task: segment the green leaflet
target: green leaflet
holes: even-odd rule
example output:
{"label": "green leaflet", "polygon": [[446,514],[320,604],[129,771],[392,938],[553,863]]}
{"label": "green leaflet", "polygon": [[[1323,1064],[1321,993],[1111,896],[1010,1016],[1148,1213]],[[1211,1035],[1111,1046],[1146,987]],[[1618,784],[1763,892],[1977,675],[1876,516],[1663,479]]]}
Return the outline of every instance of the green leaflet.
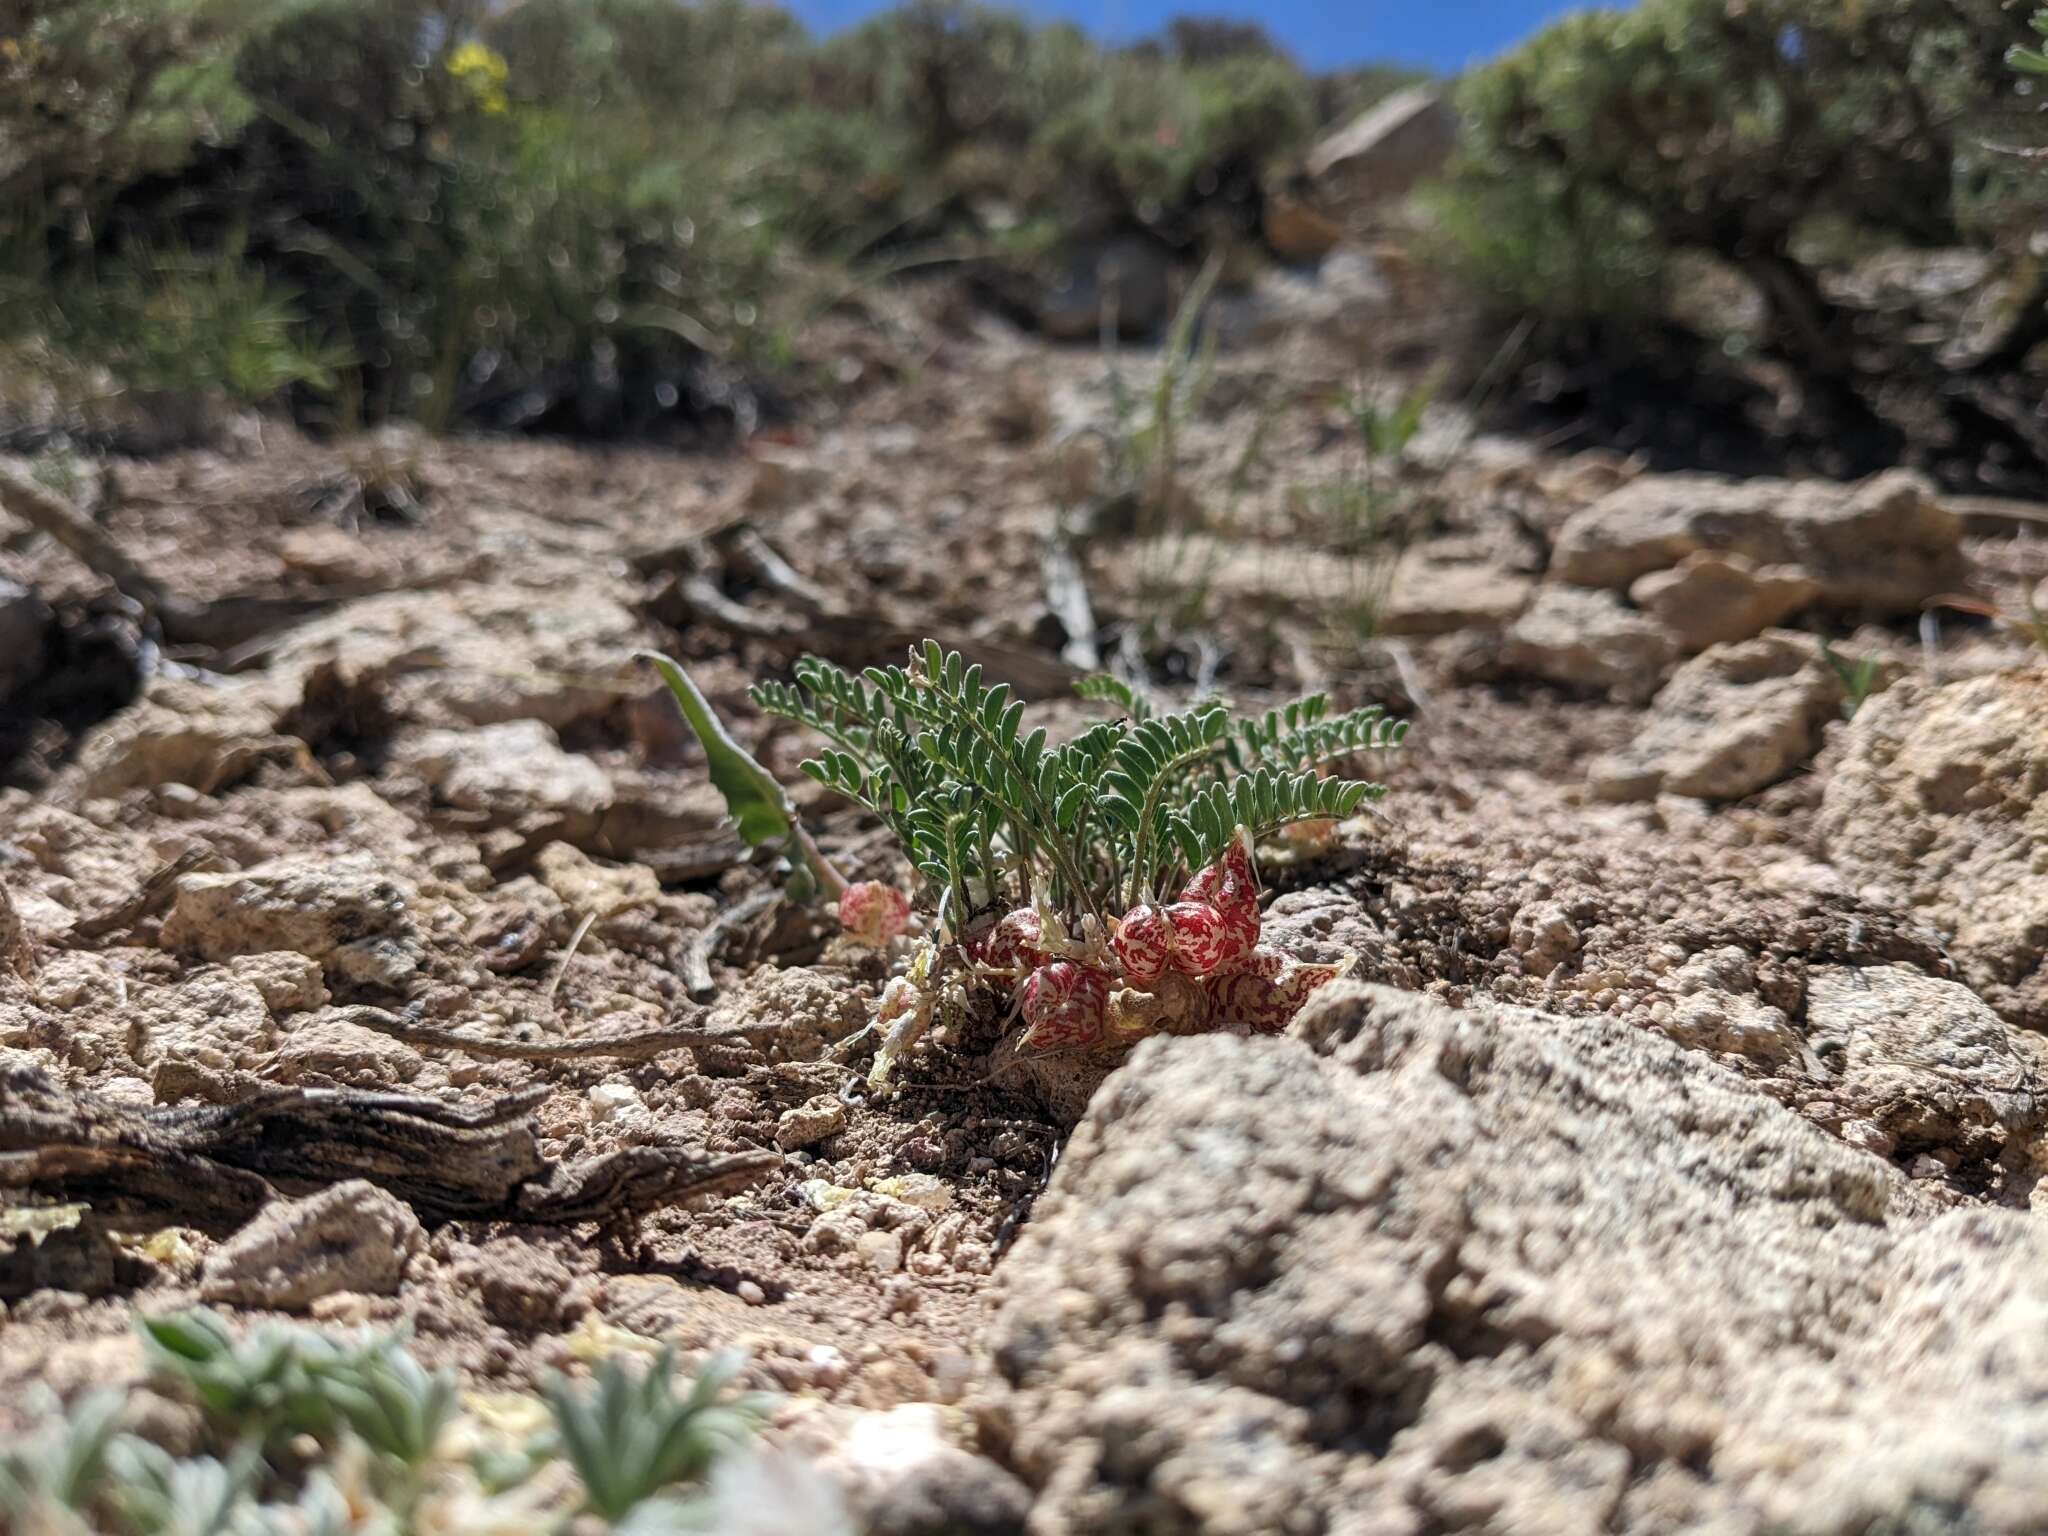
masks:
{"label": "green leaflet", "polygon": [[802,767],[811,778],[872,810],[890,826],[936,899],[947,891],[961,914],[1043,898],[1070,922],[1089,912],[1106,919],[1146,896],[1170,890],[1223,850],[1239,824],[1261,837],[1299,820],[1343,819],[1385,790],[1365,780],[1320,777],[1329,765],[1398,746],[1408,726],[1373,706],[1335,713],[1324,696],[1310,696],[1259,717],[1239,718],[1213,699],[1162,715],[1126,684],[1103,676],[1082,681],[1080,694],[1122,712],[1060,743],[1027,722],[1024,701],[963,657],[926,641],[903,665],[870,668],[858,677],[812,655],[795,664],[795,687],[768,681],[751,691],[757,706],[816,731],[830,743]]}
{"label": "green leaflet", "polygon": [[731,736],[707,700],[679,664],[665,655],[643,650],[635,655],[652,663],[663,678],[706,755],[711,781],[725,799],[727,810],[743,839],[751,848],[789,843],[796,828],[796,817],[780,784]]}

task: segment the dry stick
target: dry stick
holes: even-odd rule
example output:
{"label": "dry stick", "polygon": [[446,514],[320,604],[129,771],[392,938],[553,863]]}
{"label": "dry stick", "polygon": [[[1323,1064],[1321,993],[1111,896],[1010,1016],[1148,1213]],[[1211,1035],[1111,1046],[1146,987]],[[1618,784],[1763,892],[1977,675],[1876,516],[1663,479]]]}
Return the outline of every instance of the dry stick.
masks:
{"label": "dry stick", "polygon": [[718,915],[697,934],[682,957],[681,967],[684,984],[693,999],[704,1002],[716,995],[717,985],[710,972],[710,958],[733,929],[766,911],[782,899],[782,891],[770,889],[753,894]]}
{"label": "dry stick", "polygon": [[414,1046],[461,1051],[479,1059],[545,1061],[604,1058],[643,1061],[674,1050],[762,1040],[780,1033],[787,1026],[781,1021],[726,1026],[714,1029],[678,1026],[617,1035],[588,1037],[556,1042],[522,1041],[484,1038],[418,1022],[415,1018],[364,1005],[336,1010],[347,1021]]}
{"label": "dry stick", "polygon": [[184,848],[172,859],[149,874],[127,898],[100,913],[77,919],[65,936],[74,943],[91,943],[127,929],[168,904],[174,895],[179,879],[213,857],[210,849],[196,844]]}
{"label": "dry stick", "polygon": [[1041,570],[1048,607],[1068,637],[1060,653],[1063,661],[1084,671],[1098,670],[1102,662],[1096,642],[1097,626],[1082,566],[1064,532],[1056,527],[1043,552]]}
{"label": "dry stick", "polygon": [[136,564],[104,531],[66,499],[11,464],[0,461],[0,507],[55,540],[88,567],[106,578],[124,595],[140,606],[148,618],[161,624],[191,617],[191,607],[170,594],[157,580]]}
{"label": "dry stick", "polygon": [[542,989],[542,1000],[552,1003],[559,989],[568,967],[597,918],[597,913],[593,911],[586,915],[578,926],[552,974]]}

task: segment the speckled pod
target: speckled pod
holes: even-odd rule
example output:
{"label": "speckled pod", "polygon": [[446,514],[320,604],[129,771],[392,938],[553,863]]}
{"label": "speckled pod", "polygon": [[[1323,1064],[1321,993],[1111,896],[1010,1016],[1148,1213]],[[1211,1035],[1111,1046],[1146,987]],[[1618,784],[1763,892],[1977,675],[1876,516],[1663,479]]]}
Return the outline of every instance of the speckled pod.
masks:
{"label": "speckled pod", "polygon": [[1118,958],[1124,978],[1136,987],[1149,987],[1166,972],[1171,957],[1172,934],[1162,909],[1152,904],[1142,904],[1131,909],[1112,929],[1111,946]]}
{"label": "speckled pod", "polygon": [[1023,984],[1021,999],[1022,1014],[1028,1028],[1020,1048],[1035,1051],[1088,1047],[1101,1042],[1105,1032],[1109,983],[1107,974],[1069,961],[1055,961],[1035,969]]}
{"label": "speckled pod", "polygon": [[908,896],[894,887],[880,881],[862,881],[848,885],[839,898],[838,917],[847,935],[858,942],[879,948],[907,930],[911,908]]}
{"label": "speckled pod", "polygon": [[1336,964],[1293,963],[1276,978],[1245,971],[1218,977],[1208,982],[1209,1020],[1212,1027],[1246,1026],[1255,1033],[1276,1034],[1283,1031],[1314,990],[1346,973],[1354,962],[1349,958]]}
{"label": "speckled pod", "polygon": [[1228,924],[1217,909],[1206,902],[1180,901],[1166,909],[1166,919],[1171,931],[1171,955],[1174,968],[1194,978],[1207,978],[1229,968],[1229,962],[1239,954],[1241,935]]}
{"label": "speckled pod", "polygon": [[1182,901],[1209,905],[1222,917],[1228,937],[1223,955],[1210,971],[1189,971],[1197,975],[1225,974],[1246,967],[1261,935],[1261,918],[1258,901],[1259,888],[1252,862],[1248,833],[1240,826],[1221,856],[1192,877],[1183,890]]}
{"label": "speckled pod", "polygon": [[984,962],[995,969],[1022,972],[1042,965],[1047,957],[1039,947],[1042,937],[1041,920],[1034,909],[1027,907],[1012,910],[998,922],[988,937]]}

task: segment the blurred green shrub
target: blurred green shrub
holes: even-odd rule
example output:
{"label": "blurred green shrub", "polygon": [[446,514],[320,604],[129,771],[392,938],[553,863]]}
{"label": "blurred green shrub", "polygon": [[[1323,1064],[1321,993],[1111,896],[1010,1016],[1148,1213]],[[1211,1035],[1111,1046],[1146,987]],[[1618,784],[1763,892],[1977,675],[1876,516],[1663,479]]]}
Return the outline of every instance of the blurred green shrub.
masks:
{"label": "blurred green shrub", "polygon": [[1748,276],[1767,300],[1772,345],[1816,371],[1842,374],[1844,338],[1816,276],[1798,255],[1801,230],[1828,218],[1865,232],[1873,245],[1960,243],[1968,201],[1984,157],[1978,143],[2010,94],[2001,59],[2014,33],[2000,0],[1647,0],[1635,8],[1573,14],[1465,80],[1458,95],[1468,126],[1460,160],[1435,203],[1465,271],[1502,300],[1553,319],[1579,320],[1592,311],[1626,317],[1657,308],[1656,282],[1672,252],[1708,254]]}
{"label": "blurred green shrub", "polygon": [[305,421],[345,426],[400,414],[425,421],[630,432],[693,410],[744,410],[749,381],[791,354],[791,325],[841,284],[817,280],[839,264],[885,270],[937,256],[1035,249],[1060,238],[1138,225],[1184,249],[1255,227],[1261,177],[1368,76],[1319,87],[1253,26],[1182,18],[1154,45],[1108,53],[1075,28],[961,0],[912,0],[842,35],[816,43],[786,11],[742,0],[0,0],[0,346],[16,357],[60,352],[76,370],[136,399],[179,393],[291,404]]}

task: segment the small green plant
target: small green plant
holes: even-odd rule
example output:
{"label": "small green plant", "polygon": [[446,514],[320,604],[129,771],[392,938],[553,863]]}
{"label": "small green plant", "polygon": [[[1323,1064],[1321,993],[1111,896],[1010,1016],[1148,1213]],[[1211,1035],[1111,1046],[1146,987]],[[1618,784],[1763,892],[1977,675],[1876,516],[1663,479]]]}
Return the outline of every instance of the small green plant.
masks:
{"label": "small green plant", "polygon": [[[1198,323],[1221,275],[1221,259],[1211,258],[1180,302],[1160,351],[1157,374],[1149,391],[1136,394],[1127,383],[1110,334],[1103,339],[1113,413],[1107,441],[1106,488],[1112,498],[1128,498],[1135,509],[1132,529],[1139,543],[1138,598],[1154,630],[1198,627],[1205,621],[1217,556],[1212,542],[1199,537],[1197,508],[1182,478],[1181,450],[1184,433],[1214,384],[1216,365],[1216,334],[1213,327],[1197,332]],[[1231,478],[1231,494],[1239,493],[1264,433],[1256,429]]]}
{"label": "small green plant", "polygon": [[[2048,53],[2038,48],[2028,48],[2015,44],[2007,50],[2006,62],[2012,68],[2023,73],[2039,76],[2048,76]],[[2043,38],[2048,38],[2048,8],[2035,11],[2029,21],[2030,27]]]}
{"label": "small green plant", "polygon": [[1319,694],[1257,717],[1234,718],[1220,703],[1164,715],[1144,713],[1137,693],[1113,679],[1096,680],[1089,691],[1122,704],[1126,718],[1099,724],[1056,746],[1044,728],[1025,729],[1025,707],[1007,685],[986,683],[981,668],[928,640],[905,667],[871,668],[859,678],[814,655],[796,664],[796,685],[761,683],[751,696],[764,711],[811,727],[830,743],[821,755],[802,763],[804,773],[866,807],[890,826],[938,902],[959,920],[995,905],[1042,902],[1067,922],[1108,916],[1174,887],[1225,852],[1240,825],[1255,839],[1299,821],[1347,817],[1385,788],[1372,782],[1322,777],[1318,769],[1399,744],[1407,728],[1375,705],[1337,714]]}
{"label": "small green plant", "polygon": [[728,1394],[741,1361],[721,1356],[685,1388],[675,1383],[672,1356],[637,1374],[609,1360],[587,1393],[556,1381],[546,1391],[552,1422],[537,1432],[506,1431],[464,1414],[452,1373],[421,1368],[398,1333],[341,1338],[298,1326],[265,1325],[238,1337],[215,1315],[200,1311],[146,1321],[141,1328],[160,1386],[202,1409],[202,1443],[179,1456],[121,1427],[122,1399],[112,1391],[87,1393],[65,1410],[51,1397],[33,1408],[32,1430],[0,1449],[0,1528],[43,1536],[317,1536],[437,1530],[568,1532],[586,1509],[610,1524],[630,1514],[645,1515],[644,1530],[720,1529],[733,1512],[713,1508],[699,1485],[750,1437],[767,1400]]}
{"label": "small green plant", "polygon": [[[941,1008],[951,1018],[972,1012],[975,992],[1006,988],[1025,1025],[1020,1051],[1123,1048],[1148,1032],[1227,1026],[1279,1029],[1312,991],[1347,966],[1303,965],[1261,947],[1253,841],[1288,828],[1329,826],[1385,792],[1371,781],[1323,776],[1335,764],[1398,745],[1407,728],[1375,706],[1336,713],[1320,694],[1258,716],[1236,717],[1219,702],[1158,714],[1130,686],[1107,676],[1084,683],[1083,694],[1124,711],[1055,745],[1044,727],[1027,728],[1024,703],[961,656],[927,640],[905,666],[870,668],[859,677],[815,656],[799,661],[794,685],[766,681],[751,695],[761,710],[814,729],[828,744],[802,771],[882,818],[921,877],[934,927],[880,997],[875,1024],[888,1027],[869,1080],[879,1086]],[[861,882],[841,897],[840,918],[852,936],[883,945],[906,927],[911,901],[877,882]]]}
{"label": "small green plant", "polygon": [[666,1349],[645,1369],[635,1373],[614,1358],[599,1369],[587,1392],[556,1378],[542,1390],[553,1412],[560,1446],[581,1480],[589,1510],[610,1520],[619,1520],[638,1504],[666,1488],[703,1479],[715,1461],[751,1437],[765,1413],[768,1400],[757,1395],[725,1399],[726,1390],[744,1363],[739,1355],[721,1355],[707,1364],[686,1392],[675,1390],[673,1351]]}
{"label": "small green plant", "polygon": [[1843,691],[1841,710],[1844,719],[1853,719],[1875,688],[1882,672],[1882,659],[1872,651],[1854,659],[1841,656],[1824,637],[1821,642],[1821,655],[1839,681]]}
{"label": "small green plant", "polygon": [[1441,383],[1441,372],[1435,372],[1389,398],[1362,379],[1344,395],[1341,405],[1349,432],[1344,466],[1335,481],[1301,493],[1310,515],[1309,538],[1342,561],[1345,580],[1331,615],[1342,634],[1353,639],[1368,639],[1376,630],[1409,537],[1412,505],[1400,482],[1402,465]]}
{"label": "small green plant", "polygon": [[654,666],[670,690],[685,721],[705,752],[711,781],[724,798],[730,818],[749,848],[776,848],[784,854],[790,870],[791,894],[801,900],[818,893],[837,899],[847,884],[805,832],[780,783],[733,738],[682,665],[659,653],[641,652],[640,656]]}

